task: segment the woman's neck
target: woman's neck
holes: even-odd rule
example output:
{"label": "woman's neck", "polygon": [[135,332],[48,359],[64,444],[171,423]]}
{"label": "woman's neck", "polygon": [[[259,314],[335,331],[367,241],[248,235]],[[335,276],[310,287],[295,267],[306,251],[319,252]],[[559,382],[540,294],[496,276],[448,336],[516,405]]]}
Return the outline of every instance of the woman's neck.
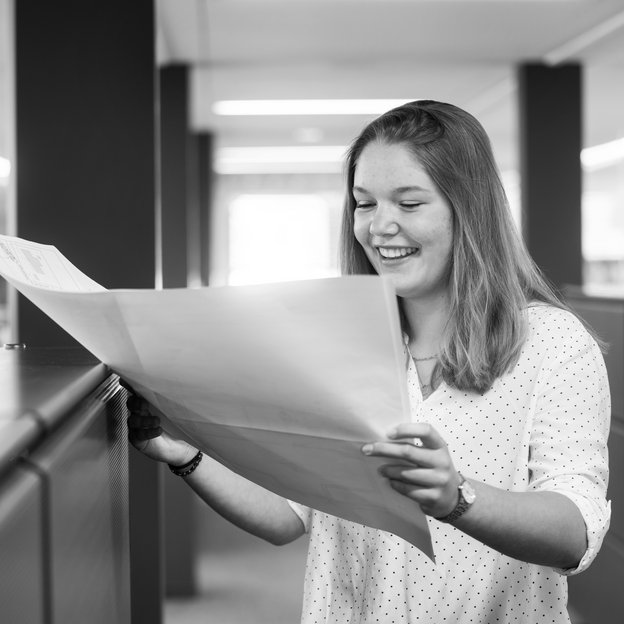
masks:
{"label": "woman's neck", "polygon": [[427,357],[439,353],[443,336],[449,316],[449,307],[447,295],[426,300],[402,299],[402,308],[408,325],[409,343],[411,353],[415,357]]}

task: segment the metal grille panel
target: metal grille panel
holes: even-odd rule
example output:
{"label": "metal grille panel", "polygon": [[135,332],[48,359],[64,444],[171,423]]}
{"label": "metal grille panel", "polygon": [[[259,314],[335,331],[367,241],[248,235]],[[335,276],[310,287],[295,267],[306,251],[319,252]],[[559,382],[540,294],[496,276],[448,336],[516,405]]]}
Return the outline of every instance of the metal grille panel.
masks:
{"label": "metal grille panel", "polygon": [[42,490],[40,481],[37,476],[17,469],[0,483],[0,621],[15,624],[23,623],[36,624],[45,622],[45,603],[43,569],[42,518]]}

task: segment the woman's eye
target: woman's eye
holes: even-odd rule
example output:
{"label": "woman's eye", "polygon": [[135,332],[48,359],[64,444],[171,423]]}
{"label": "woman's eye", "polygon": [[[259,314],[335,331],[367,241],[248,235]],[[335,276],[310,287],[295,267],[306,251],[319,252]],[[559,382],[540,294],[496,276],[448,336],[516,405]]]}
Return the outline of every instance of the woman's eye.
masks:
{"label": "woman's eye", "polygon": [[374,205],[372,202],[368,201],[357,201],[355,207],[363,209],[372,207]]}
{"label": "woman's eye", "polygon": [[409,201],[403,201],[405,202],[400,202],[400,205],[405,208],[415,208],[423,204],[421,203],[423,202]]}

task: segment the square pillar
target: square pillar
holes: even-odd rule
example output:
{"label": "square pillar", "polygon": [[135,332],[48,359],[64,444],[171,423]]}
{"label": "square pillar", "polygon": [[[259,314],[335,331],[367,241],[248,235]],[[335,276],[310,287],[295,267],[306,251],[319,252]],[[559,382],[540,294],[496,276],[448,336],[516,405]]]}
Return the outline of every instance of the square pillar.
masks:
{"label": "square pillar", "polygon": [[557,289],[567,284],[582,284],[581,213],[581,186],[582,178],[580,156],[582,144],[582,114],[581,67],[574,63],[553,67],[540,64],[527,63],[518,68],[519,87],[521,183],[523,232],[530,253],[546,276]]}
{"label": "square pillar", "polygon": [[[20,0],[15,3],[17,233],[20,237],[55,246],[85,273],[107,288],[153,288],[155,284],[156,254],[156,127],[155,12],[153,0],[109,0],[97,3],[74,0]],[[159,467],[130,448],[130,535],[132,622],[162,622],[163,578]],[[29,346],[75,346],[75,341],[21,295],[18,304],[18,337]]]}

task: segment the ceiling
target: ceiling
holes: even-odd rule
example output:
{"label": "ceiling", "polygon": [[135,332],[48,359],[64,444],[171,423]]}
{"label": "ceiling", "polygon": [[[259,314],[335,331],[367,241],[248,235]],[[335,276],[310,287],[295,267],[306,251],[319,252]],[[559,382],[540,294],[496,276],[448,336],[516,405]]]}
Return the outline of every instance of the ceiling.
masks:
{"label": "ceiling", "polygon": [[239,99],[350,99],[357,98],[436,99],[451,102],[477,115],[490,134],[501,169],[515,169],[517,164],[516,66],[524,61],[541,61],[551,64],[580,60],[584,67],[584,146],[590,146],[624,136],[624,0],[158,0],[159,64],[184,63],[191,67],[190,114],[193,130],[214,130],[218,146],[266,146],[302,144],[346,145],[371,117],[359,116],[216,116],[212,111],[213,101]]}

